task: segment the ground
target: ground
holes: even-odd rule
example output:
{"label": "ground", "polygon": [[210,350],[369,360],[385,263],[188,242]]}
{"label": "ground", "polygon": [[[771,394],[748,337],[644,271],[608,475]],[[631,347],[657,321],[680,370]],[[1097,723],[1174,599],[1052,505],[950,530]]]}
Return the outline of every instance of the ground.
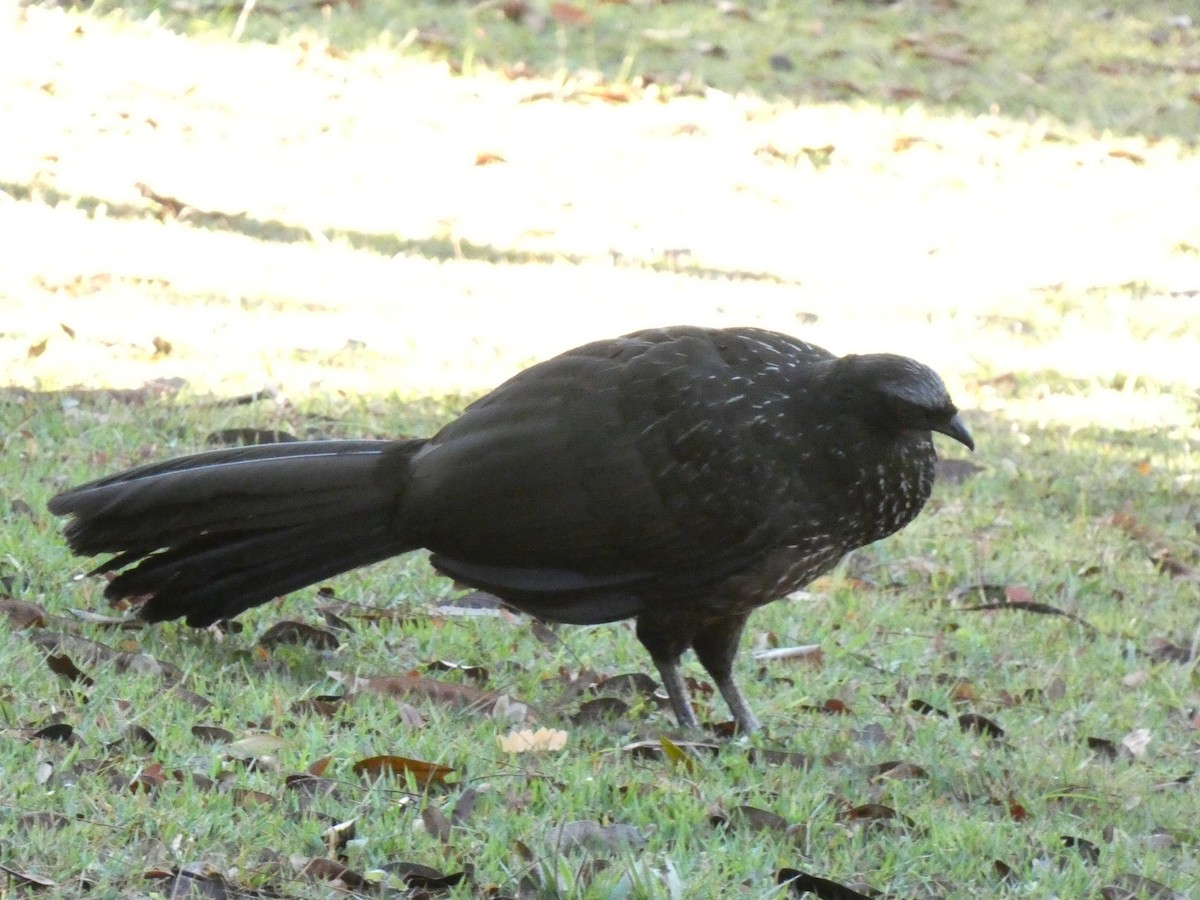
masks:
{"label": "ground", "polygon": [[[329,879],[365,895],[411,860],[463,877],[454,896],[772,896],[782,868],[907,896],[1162,896],[1147,878],[1187,895],[1200,876],[1195,817],[1198,474],[1200,470],[1200,27],[1159,4],[900,3],[538,4],[511,3],[69,11],[31,5],[0,10],[0,363],[7,512],[0,544],[8,620],[0,685],[8,805],[0,810],[0,839],[13,890],[114,895],[179,888],[191,863],[235,889],[321,896]],[[44,501],[66,485],[150,458],[197,449],[228,428],[262,428],[320,437],[427,433],[474,395],[530,362],[594,337],[683,321],[777,327],[841,352],[902,351],[939,369],[977,436],[976,472],[942,480],[926,514],[901,536],[858,554],[833,577],[753,618],[739,666],[769,736],[712,750],[686,746],[650,693],[626,689],[616,718],[578,713],[594,684],[611,693],[648,664],[626,626],[544,632],[494,610],[466,617],[442,605],[454,594],[416,558],[335,580],[336,598],[364,604],[321,620],[313,590],[246,616],[242,634],[111,630],[95,579],[81,581]],[[589,854],[561,853],[561,824],[578,819],[637,829],[632,845],[604,831]],[[446,764],[373,783],[358,764],[381,754]],[[565,748],[520,754],[497,739],[540,727],[567,734]],[[281,617],[323,629],[314,648],[262,639]],[[353,839],[322,837],[330,822],[354,819]],[[720,699],[701,693],[702,720],[722,721]],[[751,652],[814,645],[788,662]]]}

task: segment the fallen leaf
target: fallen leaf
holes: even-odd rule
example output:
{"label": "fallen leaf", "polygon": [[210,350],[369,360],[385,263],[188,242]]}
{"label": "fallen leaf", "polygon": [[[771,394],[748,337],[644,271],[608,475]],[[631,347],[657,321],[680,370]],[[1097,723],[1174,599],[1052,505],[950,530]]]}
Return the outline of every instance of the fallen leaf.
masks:
{"label": "fallen leaf", "polygon": [[48,668],[55,674],[88,687],[94,685],[94,680],[80,670],[67,654],[50,654],[45,657]]}
{"label": "fallen leaf", "polygon": [[421,812],[422,824],[427,832],[434,836],[440,843],[449,844],[451,836],[451,824],[442,811],[436,807],[426,805]]}
{"label": "fallen leaf", "polygon": [[647,840],[635,826],[620,824],[602,825],[594,821],[584,820],[564,823],[551,829],[547,836],[547,842],[550,847],[560,853],[578,850],[596,854],[617,855],[642,848]]}
{"label": "fallen leaf", "polygon": [[842,701],[835,698],[829,698],[820,705],[808,704],[804,704],[799,707],[801,711],[818,713],[832,715],[851,715],[853,711]]}
{"label": "fallen leaf", "polygon": [[1097,845],[1085,839],[1075,836],[1065,835],[1060,838],[1063,848],[1076,850],[1086,863],[1096,865],[1100,859],[1100,850]]}
{"label": "fallen leaf", "polygon": [[1132,731],[1123,738],[1120,745],[1132,756],[1136,758],[1143,756],[1146,752],[1152,737],[1150,729],[1140,728]]}
{"label": "fallen leaf", "polygon": [[1131,151],[1120,149],[1115,149],[1108,152],[1109,157],[1128,161],[1138,166],[1145,165],[1146,161],[1145,157]]}
{"label": "fallen leaf", "polygon": [[995,740],[1002,739],[1005,734],[1004,730],[990,718],[977,713],[964,713],[958,717],[958,724],[963,731],[974,732]]}
{"label": "fallen leaf", "polygon": [[1139,670],[1122,677],[1121,681],[1123,685],[1128,688],[1137,688],[1147,683],[1151,680],[1151,676],[1149,672],[1145,670]]}
{"label": "fallen leaf", "polygon": [[579,709],[568,718],[572,724],[598,723],[611,721],[620,719],[628,713],[630,708],[629,704],[617,697],[609,697],[605,696],[586,701],[580,705]]}
{"label": "fallen leaf", "polygon": [[732,808],[726,815],[713,815],[710,820],[714,826],[724,826],[740,828],[750,832],[768,831],[784,834],[790,826],[786,819],[773,812],[749,805],[742,805]]}
{"label": "fallen leaf", "polygon": [[472,664],[457,663],[444,660],[435,660],[427,665],[426,669],[430,671],[459,672],[468,678],[481,684],[485,684],[489,679],[489,670],[483,666]]}
{"label": "fallen leaf", "polygon": [[592,17],[586,10],[564,2],[553,2],[550,7],[550,16],[559,25],[575,27],[585,27],[591,25]]}
{"label": "fallen leaf", "polygon": [[511,732],[506,735],[497,737],[501,750],[510,753],[541,752],[548,752],[561,750],[565,747],[568,736],[567,732],[543,727],[535,731],[526,729]]}
{"label": "fallen leaf", "polygon": [[359,776],[366,776],[376,779],[386,776],[399,777],[411,776],[415,782],[423,787],[445,784],[448,777],[454,773],[454,769],[450,766],[393,755],[380,755],[358,761],[353,766],[354,773]]}
{"label": "fallen leaf", "polygon": [[1168,549],[1163,548],[1153,551],[1150,555],[1150,560],[1154,563],[1156,570],[1167,575],[1172,578],[1183,578],[1191,580],[1200,580],[1200,576],[1194,568],[1176,559]]}
{"label": "fallen leaf", "polygon": [[131,793],[153,793],[166,782],[166,776],[161,763],[155,762],[138,770],[130,780],[128,787]]}
{"label": "fallen leaf", "polygon": [[839,821],[855,824],[865,824],[875,826],[885,823],[890,823],[894,822],[906,828],[915,828],[915,822],[906,816],[902,815],[892,807],[876,803],[867,803],[846,810],[837,817]]}
{"label": "fallen leaf", "polygon": [[788,886],[795,897],[801,897],[810,892],[821,900],[870,900],[871,895],[857,891],[833,881],[790,868],[783,868],[777,874],[777,884]]}
{"label": "fallen leaf", "polygon": [[47,623],[47,614],[39,605],[30,602],[8,598],[0,598],[0,615],[4,615],[8,619],[11,628],[17,630],[29,627],[44,627]]}
{"label": "fallen leaf", "polygon": [[435,893],[440,896],[459,884],[468,876],[466,871],[447,874],[426,865],[408,862],[396,862],[380,867],[383,872],[401,879],[414,897],[427,897]]}
{"label": "fallen leaf", "polygon": [[19,884],[29,885],[40,888],[52,888],[57,886],[57,883],[53,880],[24,871],[18,870],[2,864],[0,864],[0,872],[4,873],[12,880]]}
{"label": "fallen leaf", "polygon": [[232,744],[235,740],[235,735],[230,731],[219,726],[207,725],[194,725],[191,729],[191,734],[200,740],[217,743],[225,743]]}
{"label": "fallen leaf", "polygon": [[872,780],[883,779],[929,778],[929,772],[918,764],[900,760],[894,760],[877,764],[869,768],[867,774]]}
{"label": "fallen leaf", "polygon": [[1097,737],[1087,737],[1086,742],[1089,749],[1110,760],[1116,760],[1120,755],[1120,751],[1116,743],[1109,739]]}
{"label": "fallen leaf", "polygon": [[332,632],[299,622],[285,620],[275,623],[259,638],[258,645],[269,650],[284,645],[309,645],[318,650],[327,651],[336,650],[340,645],[339,640]]}
{"label": "fallen leaf", "polygon": [[231,757],[242,759],[250,759],[275,753],[285,745],[284,739],[276,735],[268,733],[257,733],[235,741],[228,745],[227,752]]}
{"label": "fallen leaf", "polygon": [[322,837],[331,856],[337,856],[343,854],[350,841],[354,840],[356,836],[356,820],[352,819],[333,824],[322,833]]}
{"label": "fallen leaf", "polygon": [[[688,757],[688,753],[697,756],[703,755],[716,756],[720,752],[722,745],[714,742],[688,741],[672,741],[666,738],[660,738],[656,740],[637,741],[623,746],[622,750],[636,758],[648,759]],[[663,741],[672,748],[669,752]]]}
{"label": "fallen leaf", "polygon": [[[306,862],[300,874],[307,878],[329,882],[335,885],[339,884],[356,891],[367,885],[366,879],[359,873],[338,861],[322,857],[315,857]],[[178,896],[191,896],[184,894]]]}
{"label": "fallen leaf", "polygon": [[1153,638],[1148,643],[1148,650],[1151,660],[1157,663],[1171,662],[1186,665],[1193,661],[1193,653],[1190,647],[1176,645],[1163,638]]}
{"label": "fallen leaf", "polygon": [[1114,883],[1101,889],[1101,896],[1106,900],[1189,900],[1185,894],[1177,892],[1161,883],[1136,874],[1121,874],[1114,879]]}
{"label": "fallen leaf", "polygon": [[686,752],[681,746],[665,736],[661,736],[659,742],[665,758],[672,763],[691,771],[695,764],[695,759]]}
{"label": "fallen leaf", "polygon": [[474,788],[467,788],[461,794],[453,807],[450,818],[450,823],[454,826],[461,826],[467,823],[474,809],[475,804],[478,798],[478,791]]}
{"label": "fallen leaf", "polygon": [[50,741],[64,743],[71,745],[75,744],[78,740],[71,725],[63,722],[56,722],[39,728],[30,735],[30,741]]}

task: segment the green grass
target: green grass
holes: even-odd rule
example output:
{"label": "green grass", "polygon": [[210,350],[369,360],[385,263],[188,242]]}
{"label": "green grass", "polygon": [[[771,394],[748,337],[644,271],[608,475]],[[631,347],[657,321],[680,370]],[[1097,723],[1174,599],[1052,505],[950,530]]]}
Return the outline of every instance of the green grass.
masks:
{"label": "green grass", "polygon": [[[538,5],[514,23],[495,4],[417,3],[254,10],[239,44],[229,41],[240,8],[24,9],[1,48],[0,103],[11,139],[0,152],[0,370],[1,594],[41,605],[48,621],[0,630],[0,864],[54,886],[8,879],[13,896],[169,896],[179,866],[209,866],[235,891],[327,897],[330,877],[302,872],[324,857],[377,879],[399,861],[468,874],[451,897],[775,897],[781,867],[909,897],[1091,897],[1142,876],[1187,894],[1197,882],[1197,529],[1200,231],[1188,187],[1197,183],[1196,27],[1170,22],[1156,3],[908,3],[586,4],[590,26],[560,26]],[[858,553],[804,597],[767,606],[750,621],[739,677],[768,733],[682,762],[627,747],[679,734],[654,698],[625,692],[626,715],[574,723],[580,680],[651,670],[629,624],[536,633],[525,619],[451,617],[437,607],[454,593],[417,555],[333,580],[337,599],[398,613],[380,621],[351,617],[336,650],[256,644],[272,623],[289,618],[325,628],[314,588],[242,616],[242,631],[219,636],[174,625],[118,631],[76,613],[106,613],[101,584],[67,550],[45,501],[71,483],[204,446],[208,434],[231,427],[280,428],[305,438],[428,434],[476,394],[524,364],[590,338],[677,320],[760,324],[802,334],[840,352],[899,350],[935,364],[966,411],[983,469],[960,484],[943,481],[922,517],[902,534]],[[529,704],[531,723],[568,732],[562,752],[509,754],[497,742],[517,724],[430,698],[362,693],[334,709],[304,702],[348,691],[354,676],[419,675],[479,688],[466,674],[428,669],[437,660],[486,667],[484,688]],[[646,844],[602,856],[560,855],[548,843],[554,826],[579,819],[637,827]],[[448,784],[360,780],[353,764],[384,753],[451,766]],[[53,674],[44,648],[51,633],[75,635],[179,670],[179,687],[147,660],[95,661],[78,642],[60,649],[91,681]],[[251,763],[191,729],[198,724],[279,739]],[[1085,619],[1016,610],[973,611],[981,583]],[[421,819],[426,806],[450,814],[469,788],[479,795],[444,843]],[[753,650],[815,642],[819,663],[753,660]],[[287,779],[317,764],[331,792],[309,799]],[[963,712],[984,715],[1005,731],[997,741],[958,727]],[[855,821],[846,812],[874,802],[905,818]],[[770,811],[788,825],[754,830],[741,806]],[[720,699],[697,690],[702,720],[724,721]],[[326,830],[352,819],[354,839],[331,850]],[[238,406],[217,402],[267,385],[272,398]],[[891,760],[920,768],[890,779],[872,768]],[[74,744],[34,734],[54,723],[69,726]],[[1162,549],[1180,566],[1174,578],[1150,561]],[[1065,835],[1094,843],[1097,857],[1063,845]],[[129,738],[131,724],[153,735],[153,750]],[[836,699],[847,715],[809,711]]]}
{"label": "green grass", "polygon": [[[1194,31],[1173,23],[1160,3],[1136,0],[1095,7],[1003,0],[986,4],[928,1],[894,4],[764,0],[741,3],[577,3],[589,18],[585,24],[560,23],[539,4],[421,2],[337,5],[320,13],[307,5],[259,4],[247,19],[246,38],[269,41],[306,27],[340,50],[358,50],[382,37],[388,44],[419,48],[469,73],[484,67],[570,76],[593,72],[610,81],[655,83],[670,91],[715,87],[725,91],[750,91],[800,102],[858,101],[907,105],[915,101],[946,111],[998,112],[1004,115],[1049,114],[1071,122],[1084,118],[1100,129],[1195,139],[1196,123]],[[193,5],[132,2],[123,7],[140,15],[154,9],[167,24],[196,35],[228,34],[234,29],[242,4]],[[522,16],[505,14],[515,6],[527,10]]]}
{"label": "green grass", "polygon": [[[1184,503],[1179,478],[1195,474],[1197,460],[1166,435],[1036,433],[1027,445],[987,416],[971,424],[992,463],[961,485],[943,484],[920,521],[895,538],[862,552],[805,598],[764,608],[750,624],[751,645],[820,642],[824,657],[817,667],[740,660],[743,680],[769,732],[753,746],[802,753],[812,764],[771,763],[738,741],[687,766],[622,750],[631,741],[676,734],[667,713],[641,702],[623,719],[573,726],[570,677],[646,670],[648,664],[629,627],[561,628],[550,645],[538,642],[523,622],[441,617],[432,607],[449,593],[419,559],[392,562],[335,581],[339,598],[407,612],[401,623],[357,623],[335,652],[301,647],[256,650],[255,636],[284,617],[321,625],[311,590],[243,616],[244,632],[220,638],[172,625],[119,633],[73,620],[68,609],[102,609],[95,581],[79,581],[43,502],[57,487],[155,455],[199,448],[206,432],[248,421],[331,435],[421,431],[431,420],[430,408],[368,399],[318,413],[160,404],[143,407],[90,399],[63,412],[62,396],[9,398],[3,405],[6,456],[20,472],[9,494],[35,510],[7,515],[4,544],[17,596],[40,601],[62,620],[11,634],[1,686],[6,730],[5,865],[56,880],[64,894],[78,893],[80,880],[117,893],[150,888],[142,873],[201,859],[243,889],[267,886],[289,895],[320,896],[326,888],[300,877],[292,860],[326,856],[321,834],[334,821],[355,820],[356,837],[343,852],[348,866],[363,873],[403,860],[450,872],[474,867],[454,896],[476,896],[491,883],[511,895],[522,881],[537,883],[537,895],[610,896],[628,881],[635,896],[770,896],[774,871],[788,865],[844,881],[857,877],[899,896],[1089,896],[1124,873],[1136,873],[1185,890],[1198,873],[1193,789],[1173,782],[1196,768],[1196,663],[1153,662],[1154,638],[1187,647],[1194,637],[1196,583],[1153,572],[1145,545],[1112,524],[1112,513],[1129,507],[1183,559],[1194,555],[1194,507]],[[421,670],[438,659],[487,667],[488,687],[538,708],[537,724],[568,731],[566,751],[512,756],[496,745],[513,723],[412,697],[424,724],[406,725],[395,700],[365,693],[331,717],[293,707],[298,701],[343,691],[326,673],[391,676]],[[58,629],[151,656],[184,672],[183,686],[212,703],[202,711],[164,686],[163,678],[74,659],[95,681],[87,688],[53,675],[30,638]],[[598,872],[545,846],[551,826],[579,818],[634,825],[648,840]],[[418,784],[362,782],[351,773],[353,762],[381,753],[451,765],[454,783],[422,792]],[[1096,634],[1064,618],[1011,611],[967,612],[975,596],[953,599],[955,588],[980,583],[1027,587],[1034,599],[1087,619]],[[219,725],[239,737],[265,731],[281,739],[262,765],[250,767],[189,730],[196,724]],[[481,792],[473,812],[444,845],[417,825],[425,804],[449,811],[467,787]],[[323,758],[337,791],[306,806],[284,780]],[[1006,731],[999,742],[963,731],[950,719],[910,708],[916,699],[948,712],[985,714]],[[771,811],[794,827],[786,832],[713,824],[742,804]],[[1088,746],[1088,737],[1119,741],[1139,728],[1152,738],[1143,756],[1110,760]],[[912,821],[871,827],[842,820],[845,810],[866,803],[884,803]],[[868,768],[893,759],[921,766],[923,777],[873,778]],[[76,746],[26,736],[52,719],[72,726]],[[166,780],[146,794],[126,787],[140,770],[158,763]],[[68,821],[58,830],[23,827],[20,815],[58,812]],[[158,744],[148,753],[122,740],[128,724],[146,727]],[[1060,845],[1065,834],[1099,846],[1095,863]],[[850,712],[836,716],[802,711],[834,697]],[[725,719],[719,699],[702,695],[702,718]],[[994,859],[1013,867],[1008,882],[995,874]],[[263,792],[260,803],[240,797],[239,789]],[[222,785],[200,788],[195,773]],[[1020,458],[1016,472],[995,461]]]}

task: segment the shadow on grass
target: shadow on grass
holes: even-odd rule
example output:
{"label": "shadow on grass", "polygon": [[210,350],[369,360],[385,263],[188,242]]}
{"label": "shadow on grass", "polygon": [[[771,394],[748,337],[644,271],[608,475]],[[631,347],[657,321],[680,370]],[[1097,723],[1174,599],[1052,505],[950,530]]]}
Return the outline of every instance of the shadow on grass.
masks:
{"label": "shadow on grass", "polygon": [[[93,216],[102,208],[106,217],[119,220],[175,221],[198,229],[235,234],[270,243],[295,244],[342,242],[357,250],[388,257],[411,256],[443,261],[469,261],[508,265],[548,265],[561,262],[576,265],[596,261],[575,254],[534,252],[477,244],[449,237],[402,238],[396,235],[330,228],[319,231],[274,220],[262,220],[243,212],[234,213],[196,208],[180,198],[160,194],[142,183],[136,186],[147,199],[147,205],[111,202],[97,197],[71,195],[49,187],[32,188],[29,184],[0,181],[0,191],[18,201],[37,202],[53,207],[66,203]],[[769,273],[709,268],[696,265],[686,252],[667,249],[656,259],[638,259],[611,252],[610,259],[613,265],[706,279],[719,279],[787,284],[790,280]]]}

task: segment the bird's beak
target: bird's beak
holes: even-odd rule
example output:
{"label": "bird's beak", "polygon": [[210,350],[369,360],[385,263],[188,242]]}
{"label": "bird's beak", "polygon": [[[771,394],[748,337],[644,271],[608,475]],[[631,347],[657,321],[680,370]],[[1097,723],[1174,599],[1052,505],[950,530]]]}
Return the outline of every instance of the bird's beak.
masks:
{"label": "bird's beak", "polygon": [[963,444],[973,451],[975,447],[973,438],[958,414],[939,425],[933,425],[932,430],[948,436]]}

